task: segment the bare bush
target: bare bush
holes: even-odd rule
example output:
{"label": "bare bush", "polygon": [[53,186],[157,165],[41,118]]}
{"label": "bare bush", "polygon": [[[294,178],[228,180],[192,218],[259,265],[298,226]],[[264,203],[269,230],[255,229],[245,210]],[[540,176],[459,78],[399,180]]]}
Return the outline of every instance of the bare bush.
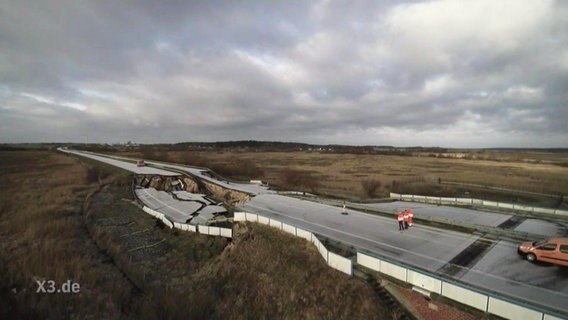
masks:
{"label": "bare bush", "polygon": [[197,166],[201,166],[205,167],[207,163],[207,160],[200,156],[197,152],[190,151],[186,151],[181,153],[180,157],[180,161],[185,164],[188,165]]}
{"label": "bare bush", "polygon": [[264,170],[251,161],[246,160],[235,164],[226,165],[228,164],[218,164],[210,165],[209,168],[215,172],[223,176],[228,177],[245,179],[258,178],[262,178],[264,175]]}
{"label": "bare bush", "polygon": [[86,170],[85,177],[85,182],[88,184],[95,183],[93,182],[98,182],[101,177],[101,171],[99,167],[90,167]]}
{"label": "bare bush", "polygon": [[381,181],[373,178],[369,178],[361,181],[361,184],[366,196],[368,197],[372,197],[376,196],[377,191],[379,190],[382,184]]}
{"label": "bare bush", "polygon": [[156,154],[154,149],[149,147],[145,147],[141,149],[141,153],[143,158],[146,159],[154,159],[156,158]]}
{"label": "bare bush", "polygon": [[281,179],[287,186],[292,187],[300,188],[302,190],[309,190],[314,192],[316,188],[320,186],[319,181],[315,178],[311,172],[303,170],[286,169],[281,172]]}

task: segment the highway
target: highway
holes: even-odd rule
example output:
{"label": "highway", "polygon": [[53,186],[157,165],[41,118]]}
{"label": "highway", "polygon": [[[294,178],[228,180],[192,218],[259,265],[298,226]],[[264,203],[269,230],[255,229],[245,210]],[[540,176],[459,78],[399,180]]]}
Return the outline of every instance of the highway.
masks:
{"label": "highway", "polygon": [[[462,281],[473,286],[511,297],[515,297],[554,309],[563,314],[568,314],[568,269],[544,264],[532,264],[518,256],[516,252],[517,243],[505,241],[483,239],[484,243],[489,243],[463,264],[455,266],[456,258],[468,253],[468,249],[480,242],[480,236],[416,224],[408,230],[398,232],[398,225],[394,218],[388,218],[347,209],[349,215],[342,215],[339,207],[278,195],[263,187],[254,185],[229,183],[203,175],[206,170],[156,162],[149,162],[162,167],[185,171],[193,175],[215,183],[255,195],[246,203],[240,206],[239,210],[260,214],[298,227],[356,248],[361,249],[434,273]],[[399,202],[368,205],[386,211],[400,209],[408,206],[414,210],[415,216],[430,215],[455,219],[496,227],[507,221],[512,215],[451,207]],[[536,219],[525,219],[516,229],[544,235],[553,235],[565,233],[565,226]],[[134,172],[135,165],[120,164],[120,160],[88,154],[89,158],[126,168]],[[177,212],[179,222],[190,216]],[[74,153],[85,157],[85,153]]]}
{"label": "highway", "polygon": [[[365,207],[378,210],[394,212],[401,209],[408,208],[412,209],[415,217],[427,219],[431,217],[436,218],[441,218],[449,222],[466,222],[475,225],[494,227],[498,227],[514,216],[509,214],[475,210],[466,208],[452,207],[412,202],[394,201],[395,202],[373,203],[353,203],[360,207]],[[533,218],[522,218],[517,225],[512,228],[512,230],[530,233],[544,237],[550,237],[554,236],[563,237],[568,236],[568,221],[550,220],[543,218],[539,219]]]}
{"label": "highway", "polygon": [[167,163],[152,161],[148,161],[147,163],[165,168],[169,168],[186,172],[203,180],[208,181],[223,187],[223,188],[230,189],[243,192],[252,195],[265,194],[276,193],[273,191],[268,189],[268,187],[263,186],[255,184],[231,182],[227,180],[218,179],[209,174],[208,175],[209,170],[179,165]]}
{"label": "highway", "polygon": [[[65,153],[77,155],[105,163],[137,174],[150,175],[175,176],[181,175],[178,173],[160,169],[144,166],[139,168],[135,163],[126,161],[122,161],[109,158],[109,157],[97,155],[92,153],[82,152],[78,151],[59,148],[58,150]],[[135,161],[132,159],[127,159],[130,161]]]}
{"label": "highway", "polygon": [[[424,226],[417,224],[405,231],[398,231],[398,225],[395,219],[348,210],[348,215],[341,215],[341,208],[299,199],[276,195],[258,195],[240,207],[243,211],[256,213],[288,223],[332,239],[429,271],[440,274],[447,268],[450,261],[480,237],[474,235]],[[502,241],[492,241],[490,246],[469,264],[446,276],[461,280],[471,285],[513,297],[518,297],[568,314],[568,273],[566,268],[536,264],[532,264],[518,256],[516,252],[517,243]],[[490,214],[487,218],[480,217],[481,221],[491,221],[496,218],[489,213],[478,211],[478,215]],[[450,207],[441,207],[441,211],[450,212],[454,209],[463,213],[463,209]],[[501,220],[497,219],[493,224]]]}

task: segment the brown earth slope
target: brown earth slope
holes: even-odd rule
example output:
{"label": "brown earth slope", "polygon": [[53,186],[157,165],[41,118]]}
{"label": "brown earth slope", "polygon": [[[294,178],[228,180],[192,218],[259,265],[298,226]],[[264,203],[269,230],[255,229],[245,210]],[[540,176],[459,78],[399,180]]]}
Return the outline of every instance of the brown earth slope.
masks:
{"label": "brown earth slope", "polygon": [[[327,267],[314,247],[307,242],[261,226],[240,225],[235,242],[229,243],[224,239],[166,229],[130,202],[131,196],[128,175],[98,164],[53,152],[35,151],[11,151],[0,153],[0,308],[0,318],[173,318],[196,319],[212,318],[235,319],[259,318],[356,319],[384,319],[384,314],[370,287],[361,280],[349,277]],[[80,285],[80,292],[75,294],[53,293],[38,293],[36,280],[54,280],[58,285],[70,280]],[[99,188],[99,181],[108,185],[90,197],[87,210],[82,210],[87,193]]]}

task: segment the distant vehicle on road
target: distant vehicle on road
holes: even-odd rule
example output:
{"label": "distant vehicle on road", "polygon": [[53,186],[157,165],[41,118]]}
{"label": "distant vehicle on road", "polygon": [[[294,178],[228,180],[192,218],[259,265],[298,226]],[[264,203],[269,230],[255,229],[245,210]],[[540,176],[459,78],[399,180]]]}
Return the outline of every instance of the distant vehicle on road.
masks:
{"label": "distant vehicle on road", "polygon": [[139,167],[144,167],[145,165],[145,164],[144,160],[137,160],[136,164],[138,168]]}
{"label": "distant vehicle on road", "polygon": [[525,242],[519,245],[517,252],[528,260],[532,262],[537,261],[541,261],[563,266],[568,266],[568,238],[549,238],[544,240],[531,242]]}

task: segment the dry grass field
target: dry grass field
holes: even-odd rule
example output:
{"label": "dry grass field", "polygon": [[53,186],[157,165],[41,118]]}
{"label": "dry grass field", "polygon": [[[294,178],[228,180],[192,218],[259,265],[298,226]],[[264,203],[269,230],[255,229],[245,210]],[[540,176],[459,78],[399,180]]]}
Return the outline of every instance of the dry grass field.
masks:
{"label": "dry grass field", "polygon": [[[0,154],[0,319],[267,319],[271,318],[338,319],[384,319],[387,313],[375,296],[371,287],[362,280],[349,277],[328,267],[311,243],[262,226],[242,225],[232,243],[223,238],[207,236],[167,229],[131,203],[130,178],[127,173],[87,160],[48,151],[7,151]],[[55,281],[58,286],[68,280],[80,284],[80,293],[39,293],[36,280]],[[105,186],[85,200],[89,192],[100,189],[101,183]]]}
{"label": "dry grass field", "polygon": [[[229,150],[193,151],[162,151],[152,154],[158,159],[208,167],[223,175],[237,179],[261,179],[267,181],[270,185],[335,196],[356,199],[386,197],[390,191],[406,193],[434,195],[462,195],[467,194],[507,201],[544,202],[543,205],[555,205],[558,199],[544,199],[523,195],[503,193],[441,185],[437,181],[455,181],[501,187],[555,195],[568,194],[568,166],[565,165],[568,153],[489,152],[471,154],[479,159],[459,159],[448,157],[437,157],[425,155],[406,156],[375,154],[346,154],[314,151],[273,152]],[[136,157],[146,156],[138,152],[128,152],[121,155]],[[369,192],[369,185],[377,187],[374,192]]]}
{"label": "dry grass field", "polygon": [[[89,167],[76,159],[51,152],[39,151],[22,151],[18,152],[0,152],[0,261],[1,270],[0,275],[0,318],[60,318],[65,315],[70,317],[95,314],[105,317],[120,313],[122,303],[127,300],[133,289],[129,282],[97,247],[85,231],[81,215],[83,201],[89,191],[95,189],[98,183],[98,176],[94,177]],[[60,294],[38,293],[38,281],[54,280],[58,286],[68,280],[79,283],[82,291],[78,294]]]}

